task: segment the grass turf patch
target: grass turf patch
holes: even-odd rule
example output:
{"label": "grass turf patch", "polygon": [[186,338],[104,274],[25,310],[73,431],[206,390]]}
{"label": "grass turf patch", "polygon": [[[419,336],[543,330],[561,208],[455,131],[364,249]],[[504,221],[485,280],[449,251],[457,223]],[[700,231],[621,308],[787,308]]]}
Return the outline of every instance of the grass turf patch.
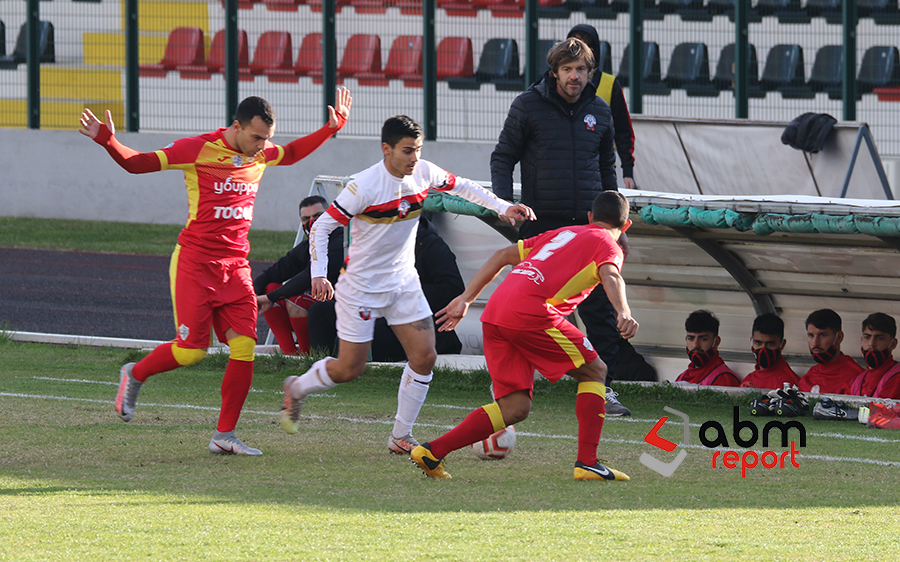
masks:
{"label": "grass turf patch", "polygon": [[[517,448],[506,461],[481,461],[465,449],[447,455],[451,481],[425,479],[407,459],[386,453],[386,439],[393,421],[399,368],[372,367],[359,379],[308,399],[299,435],[285,436],[277,419],[283,377],[303,372],[310,361],[275,356],[257,360],[254,384],[238,428],[239,437],[265,453],[259,458],[213,456],[205,450],[217,418],[224,358],[212,356],[194,366],[151,378],[142,390],[134,420],[126,425],[112,411],[118,367],[139,354],[122,350],[0,342],[4,382],[0,399],[0,527],[10,534],[0,545],[0,560],[391,560],[425,556],[447,560],[567,560],[600,557],[615,560],[757,560],[790,554],[797,559],[869,558],[896,546],[900,495],[895,479],[900,463],[900,436],[851,423],[800,418],[809,434],[797,468],[748,471],[710,468],[712,451],[699,445],[698,424],[715,419],[731,434],[733,405],[742,406],[741,418],[750,420],[744,399],[691,393],[671,387],[616,387],[634,417],[606,420],[599,455],[633,478],[629,483],[576,482],[572,477],[575,450],[574,381],[537,385],[532,416],[518,425]],[[485,373],[438,372],[414,433],[421,440],[433,439],[463,419],[471,410],[490,401]],[[674,457],[642,442],[667,405],[690,415],[692,426],[687,458],[671,478],[663,478],[638,462],[643,451],[667,461]],[[681,443],[681,424],[666,424],[660,435]]]}

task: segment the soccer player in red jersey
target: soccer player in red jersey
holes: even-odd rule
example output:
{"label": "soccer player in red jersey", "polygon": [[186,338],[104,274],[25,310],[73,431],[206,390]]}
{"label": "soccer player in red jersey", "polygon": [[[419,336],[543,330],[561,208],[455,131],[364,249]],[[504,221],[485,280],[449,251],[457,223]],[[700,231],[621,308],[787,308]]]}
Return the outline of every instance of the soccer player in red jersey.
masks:
{"label": "soccer player in red jersey", "polygon": [[470,413],[463,422],[439,438],[414,448],[410,456],[426,475],[435,478],[449,478],[442,459],[452,451],[482,440],[508,426],[525,420],[531,408],[535,370],[554,383],[567,373],[579,382],[575,408],[578,425],[578,454],[573,476],[579,480],[629,480],[628,476],[598,463],[597,452],[605,413],[606,369],[587,337],[564,318],[601,282],[617,314],[617,329],[626,340],[636,334],[639,325],[631,316],[620,271],[624,255],[616,240],[632,224],[628,219],[629,205],[625,197],[616,191],[603,191],[595,199],[586,225],[574,225],[546,232],[498,251],[483,265],[462,294],[437,314],[441,330],[453,329],[465,315],[469,306],[507,264],[514,267],[492,295],[482,315],[485,357],[493,384],[495,401]]}
{"label": "soccer player in red jersey", "polygon": [[841,317],[832,309],[821,309],[811,313],[806,320],[807,336],[809,349],[816,363],[799,381],[798,386],[801,392],[815,392],[832,394],[848,394],[847,390],[854,380],[864,369],[851,357],[842,353],[840,347],[844,337]]}
{"label": "soccer player in red jersey", "polygon": [[849,394],[877,398],[900,399],[900,364],[892,358],[892,353],[896,348],[898,341],[896,337],[896,321],[890,316],[881,312],[870,314],[862,323],[861,352],[868,367],[854,379],[844,393]]}
{"label": "soccer player in red jersey", "polygon": [[257,308],[247,256],[249,249],[247,234],[252,220],[254,200],[266,166],[293,164],[313,152],[343,127],[348,117],[352,100],[347,89],[341,88],[337,94],[335,108],[329,106],[329,121],[320,130],[282,146],[270,142],[275,130],[275,116],[270,104],[260,97],[248,97],[239,104],[234,121],[229,127],[195,137],[181,139],[156,152],[140,153],[117,141],[110,111],[103,124],[88,108],[81,114],[79,131],[101,145],[123,169],[131,173],[145,173],[171,169],[184,170],[190,213],[180,236],[170,264],[170,280],[177,335],[176,340],[158,346],[141,361],[124,365],[120,371],[120,382],[115,404],[118,415],[126,422],[132,418],[141,386],[150,376],[199,362],[204,357],[211,342],[211,326],[220,340],[228,343],[230,355],[221,386],[222,404],[216,430],[209,444],[210,453],[260,455],[260,451],[246,445],[235,436],[234,430],[252,382],[254,353],[256,341]]}
{"label": "soccer player in red jersey", "polygon": [[720,322],[711,312],[704,310],[699,310],[691,313],[685,321],[686,338],[686,351],[691,362],[687,369],[677,377],[676,382],[693,383],[691,384],[737,387],[741,383],[731,368],[726,365],[718,353],[718,347],[721,341],[718,331]]}
{"label": "soccer player in red jersey", "polygon": [[782,355],[782,351],[786,343],[784,336],[784,321],[773,313],[765,313],[755,319],[752,327],[751,350],[756,358],[756,370],[748,374],[742,381],[740,386],[764,389],[782,389],[785,382],[795,386],[799,379]]}

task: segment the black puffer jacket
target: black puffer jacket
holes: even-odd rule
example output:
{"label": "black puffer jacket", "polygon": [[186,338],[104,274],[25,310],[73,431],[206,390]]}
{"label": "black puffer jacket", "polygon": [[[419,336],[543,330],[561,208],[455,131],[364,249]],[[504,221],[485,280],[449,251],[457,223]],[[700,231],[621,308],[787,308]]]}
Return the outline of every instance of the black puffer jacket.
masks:
{"label": "black puffer jacket", "polygon": [[556,80],[547,70],[543,78],[514,100],[491,158],[492,191],[499,197],[512,201],[512,178],[515,165],[521,163],[522,202],[533,208],[538,218],[582,224],[587,222],[587,214],[598,192],[617,189],[615,169],[614,130],[609,105],[595,94],[595,88],[588,84],[572,111],[556,92]]}

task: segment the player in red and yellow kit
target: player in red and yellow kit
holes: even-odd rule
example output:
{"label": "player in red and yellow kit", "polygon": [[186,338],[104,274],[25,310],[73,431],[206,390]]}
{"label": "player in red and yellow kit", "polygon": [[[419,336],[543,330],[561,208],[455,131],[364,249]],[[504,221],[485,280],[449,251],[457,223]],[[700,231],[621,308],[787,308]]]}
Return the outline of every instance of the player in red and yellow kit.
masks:
{"label": "player in red and yellow kit", "polygon": [[115,404],[118,415],[126,422],[132,418],[141,384],[153,375],[196,363],[204,357],[211,340],[211,326],[220,341],[228,342],[230,356],[221,386],[222,404],[216,430],[209,444],[211,453],[261,455],[259,450],[249,447],[234,435],[234,430],[252,382],[254,353],[256,341],[257,308],[247,256],[249,249],[247,234],[252,220],[254,200],[266,166],[293,164],[308,155],[330,138],[346,123],[352,100],[347,89],[341,88],[337,93],[336,109],[329,107],[330,121],[316,132],[283,146],[270,143],[275,127],[275,117],[270,104],[260,97],[248,97],[240,103],[232,126],[199,136],[182,139],[156,152],[140,153],[123,145],[116,139],[111,114],[107,110],[105,125],[87,109],[82,113],[79,131],[104,147],[116,162],[129,173],[145,173],[170,169],[184,170],[190,213],[171,260],[170,281],[177,334],[176,340],[158,346],[140,362],[126,364],[120,371],[120,382]]}
{"label": "player in red and yellow kit", "polygon": [[513,269],[492,295],[482,315],[485,357],[492,380],[496,401],[470,413],[465,420],[440,438],[418,446],[411,453],[412,460],[431,478],[449,478],[443,467],[443,457],[452,451],[482,440],[508,426],[526,419],[531,408],[535,369],[553,383],[567,373],[577,380],[576,415],[578,422],[578,455],[573,477],[580,480],[629,480],[628,476],[598,463],[597,453],[605,412],[605,387],[606,367],[585,335],[564,318],[601,282],[617,313],[617,328],[625,339],[635,336],[639,325],[631,316],[620,271],[624,255],[616,240],[630,226],[628,201],[617,191],[603,191],[596,197],[586,225],[569,226],[547,232],[496,252],[476,274],[463,293],[437,314],[441,330],[453,329],[465,315],[469,306],[506,265],[513,265]]}

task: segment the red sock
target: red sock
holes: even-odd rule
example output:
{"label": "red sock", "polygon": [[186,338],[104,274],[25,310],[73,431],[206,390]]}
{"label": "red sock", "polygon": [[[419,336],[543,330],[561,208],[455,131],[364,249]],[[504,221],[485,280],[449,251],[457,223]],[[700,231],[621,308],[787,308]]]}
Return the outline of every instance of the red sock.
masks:
{"label": "red sock", "polygon": [[291,320],[286,311],[282,306],[275,306],[264,314],[264,318],[274,335],[281,350],[284,355],[297,355],[297,347],[294,343],[291,324]]}
{"label": "red sock", "polygon": [[150,354],[135,365],[132,370],[132,376],[138,381],[143,382],[148,378],[153,375],[172,370],[181,366],[176,360],[172,352],[173,341],[157,346]]}
{"label": "red sock", "polygon": [[233,431],[240,416],[242,408],[250,389],[252,383],[254,362],[230,359],[226,368],[221,387],[222,403],[220,414],[216,431],[225,432]]}
{"label": "red sock", "polygon": [[[605,404],[605,397],[589,390],[582,390],[582,385],[579,385],[579,392],[576,399],[576,415],[578,423],[578,449],[577,460],[588,466],[592,466],[598,462],[597,455],[597,450],[599,443],[606,411]],[[605,391],[605,387],[601,386]]]}
{"label": "red sock", "polygon": [[290,323],[296,336],[297,342],[297,347],[300,353],[308,353],[310,350],[310,338],[308,324],[308,317],[289,317]]}
{"label": "red sock", "polygon": [[437,458],[443,458],[450,452],[487,438],[495,432],[490,417],[483,407],[471,412],[461,423],[439,438],[429,442],[431,452]]}

